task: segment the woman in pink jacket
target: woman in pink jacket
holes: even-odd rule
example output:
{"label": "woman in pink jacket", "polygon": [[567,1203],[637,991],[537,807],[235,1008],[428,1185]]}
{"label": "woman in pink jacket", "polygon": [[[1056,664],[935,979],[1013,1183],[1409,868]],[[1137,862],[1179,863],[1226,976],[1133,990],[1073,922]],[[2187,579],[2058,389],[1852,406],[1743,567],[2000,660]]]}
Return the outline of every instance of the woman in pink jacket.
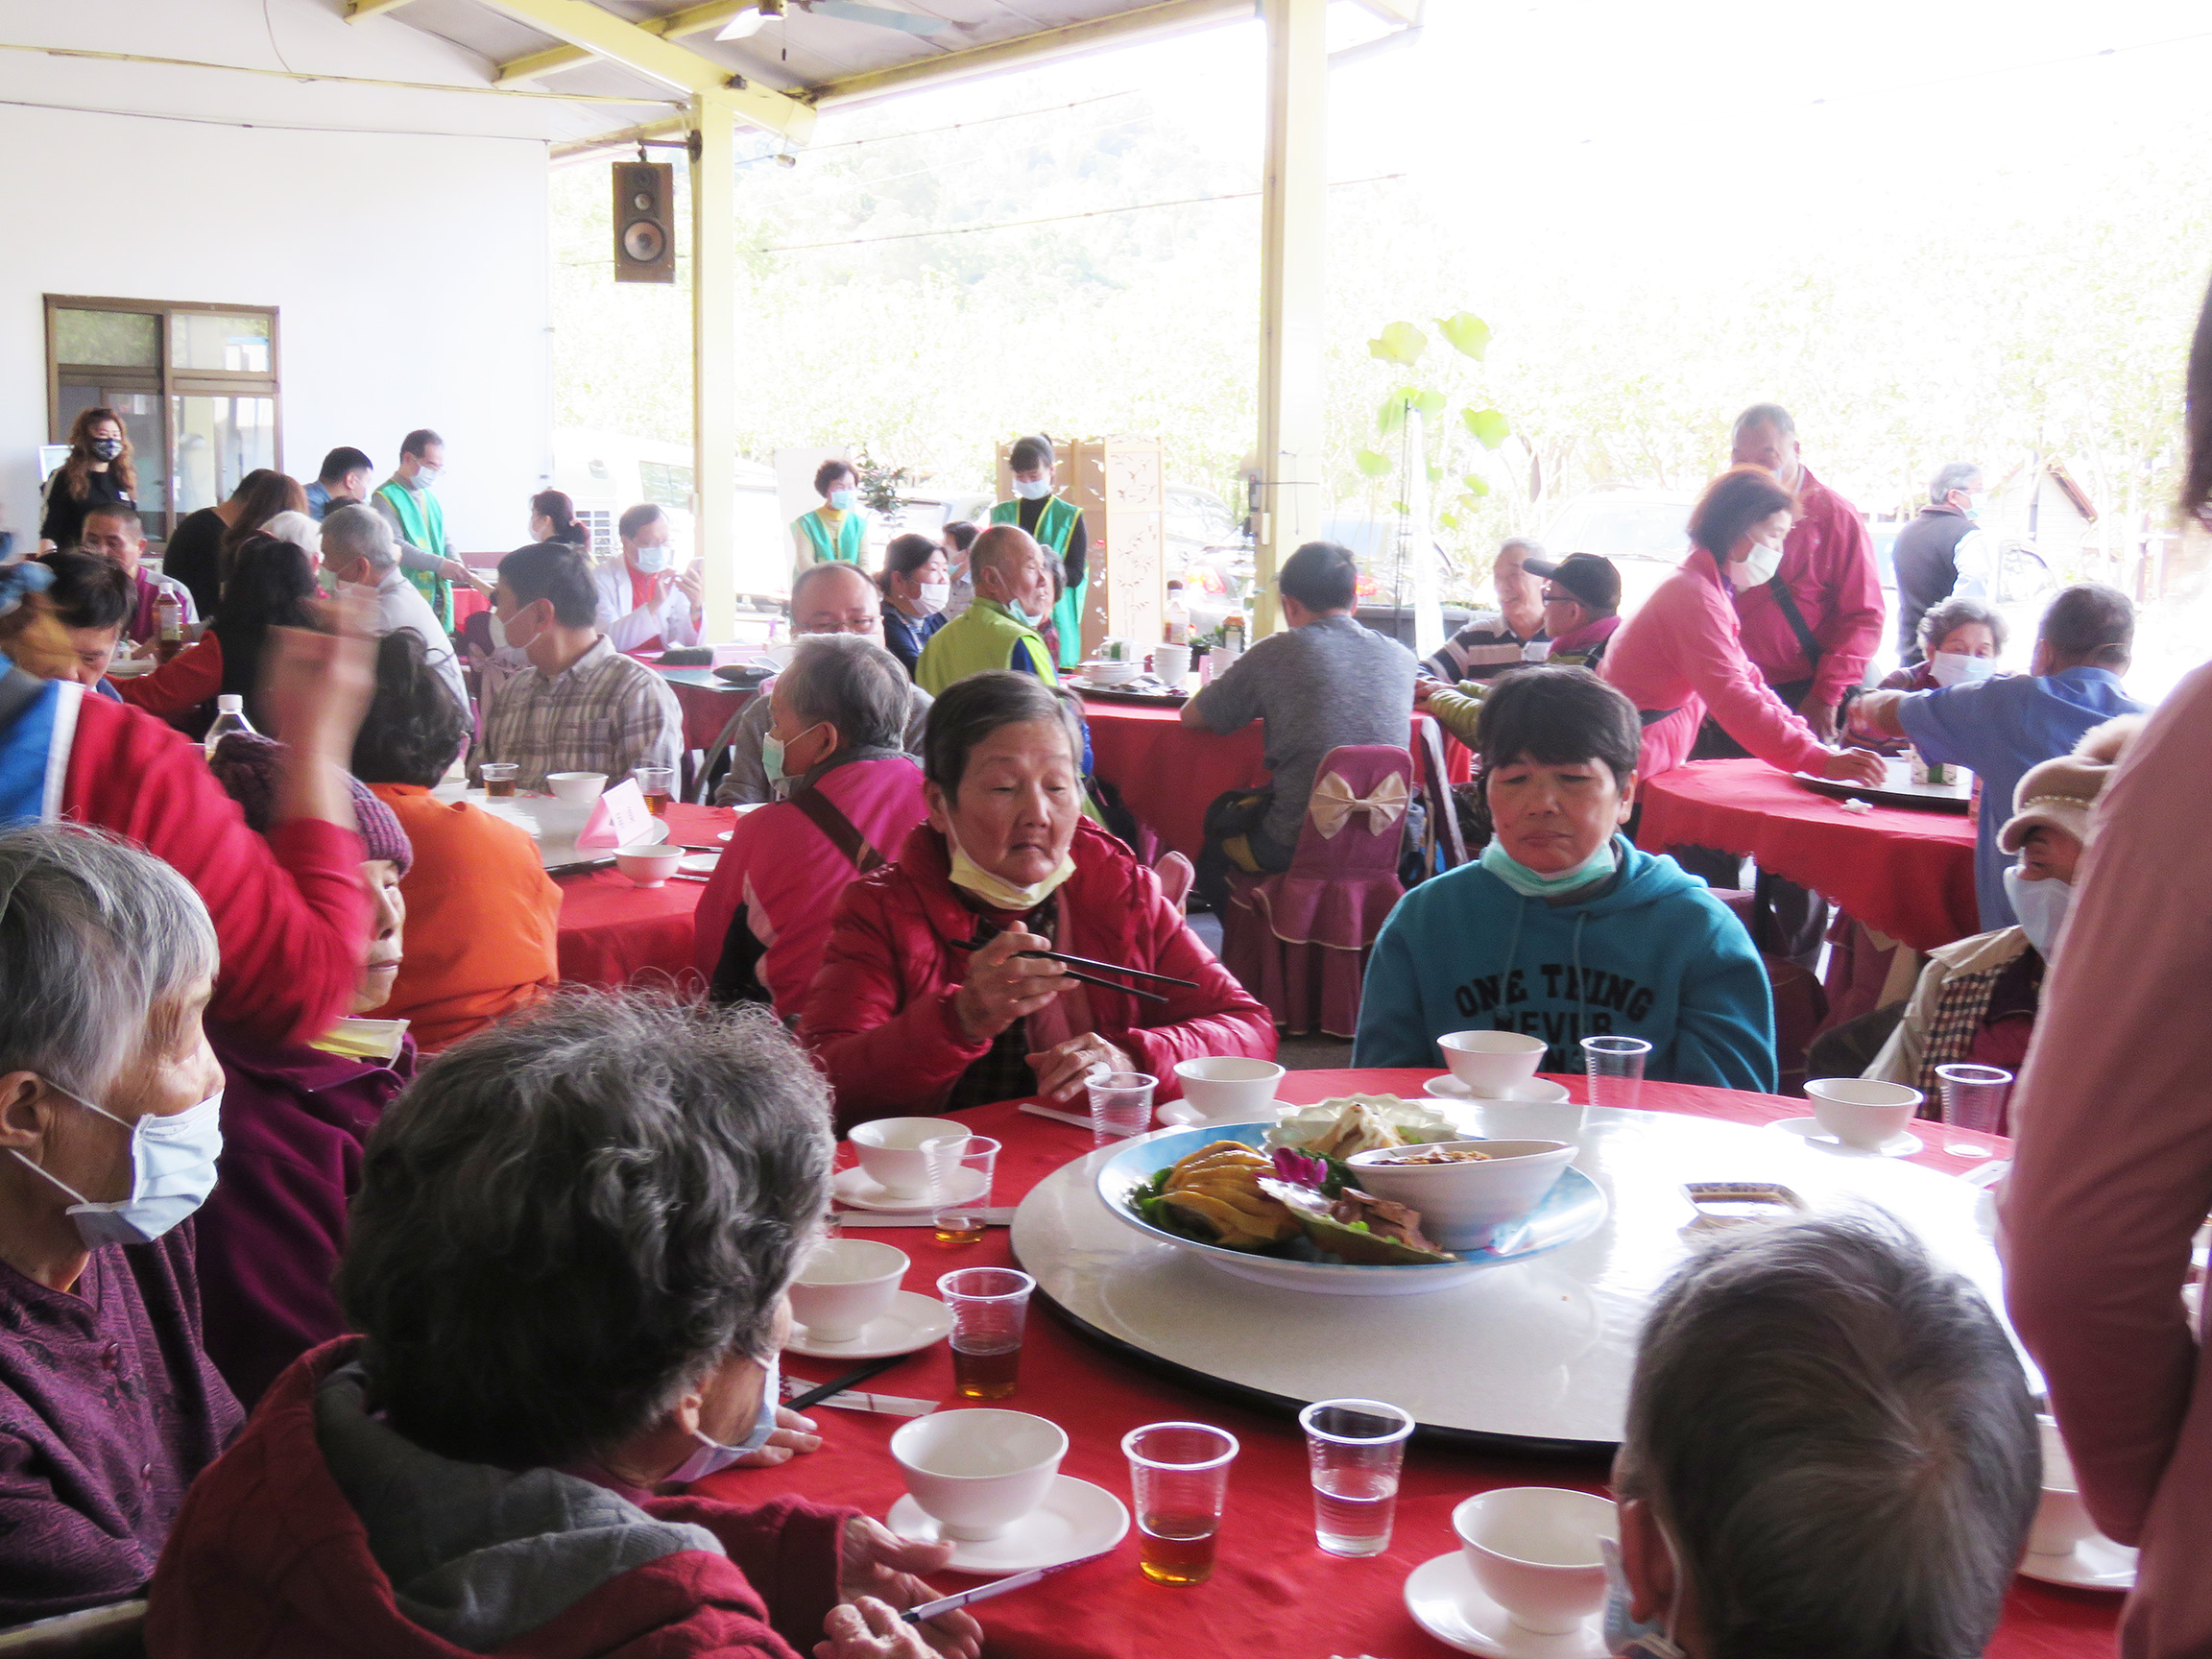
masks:
{"label": "woman in pink jacket", "polygon": [[1831,749],[1766,684],[1742,648],[1733,589],[1754,588],[1773,577],[1798,503],[1765,469],[1742,465],[1716,478],[1690,516],[1693,551],[1615,637],[1599,672],[1635,703],[1645,729],[1637,774],[1649,779],[1684,760],[1708,711],[1743,748],[1778,768],[1856,782],[1878,783],[1885,774],[1881,758],[1862,751]]}
{"label": "woman in pink jacket", "polygon": [[[1175,1095],[1174,1064],[1209,1054],[1273,1058],[1277,1039],[1270,1017],[1191,932],[1154,877],[1118,841],[1081,817],[1080,740],[1066,702],[1032,675],[1000,671],[976,674],[950,685],[931,708],[924,745],[928,821],[911,831],[895,863],[851,883],[839,903],[800,1031],[830,1077],[840,1127],[874,1118],[953,1109],[1036,1094],[1073,1099],[1094,1066],[1155,1075],[1162,1100]],[[1139,981],[1168,998],[1164,1004],[1085,983],[1036,952],[1049,950],[1157,973],[1188,983]]]}
{"label": "woman in pink jacket", "polygon": [[[2192,1237],[2212,1209],[2212,1037],[2200,996],[2212,971],[2212,862],[2203,855],[2205,824],[2212,821],[2212,668],[2200,667],[2167,696],[2101,795],[2012,1111],[2017,1157],[2003,1198],[2008,1308],[2018,1333],[2042,1368],[2083,1499],[2103,1532],[2142,1551],[2119,1639],[2126,1659],[2175,1659],[2212,1652],[2212,1377],[2201,1312],[2192,1320],[2183,1300]],[[2212,521],[2212,295],[2208,295],[2190,363],[2187,397],[2192,460],[2183,506]]]}

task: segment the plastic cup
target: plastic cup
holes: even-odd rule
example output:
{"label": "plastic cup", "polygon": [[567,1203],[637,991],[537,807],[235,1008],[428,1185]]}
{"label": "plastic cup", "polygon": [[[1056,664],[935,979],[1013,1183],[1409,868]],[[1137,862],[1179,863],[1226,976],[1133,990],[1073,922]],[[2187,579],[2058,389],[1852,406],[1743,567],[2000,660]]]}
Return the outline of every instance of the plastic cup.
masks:
{"label": "plastic cup", "polygon": [[951,1312],[954,1328],[950,1337],[956,1391],[965,1400],[999,1400],[1014,1394],[1028,1301],[1037,1282],[1025,1273],[1007,1268],[976,1267],[948,1273],[938,1280],[939,1292]]}
{"label": "plastic cup", "polygon": [[648,810],[657,817],[664,814],[673,795],[676,774],[673,768],[651,766],[635,767],[632,776],[638,785]]}
{"label": "plastic cup", "polygon": [[926,1141],[922,1147],[928,1174],[932,1212],[932,1241],[942,1248],[955,1248],[981,1242],[987,1227],[982,1213],[992,1205],[996,1161],[1001,1142],[987,1137],[958,1134]]}
{"label": "plastic cup", "polygon": [[[1935,1070],[1941,1086],[1942,1121],[1948,1126],[1987,1135],[1997,1134],[2014,1078],[2011,1072],[1998,1068],[1960,1063],[1938,1066]],[[1955,1139],[1945,1142],[1945,1152],[1962,1156],[1984,1156],[1990,1148],[1980,1142]]]}
{"label": "plastic cup", "polygon": [[1324,1551],[1348,1558],[1381,1554],[1389,1545],[1405,1444],[1414,1426],[1410,1415],[1395,1406],[1371,1400],[1346,1399],[1312,1403],[1302,1410],[1298,1420],[1306,1434],[1314,1501],[1317,1543]]}
{"label": "plastic cup", "polygon": [[1150,1126],[1157,1078],[1143,1073],[1116,1073],[1094,1074],[1087,1083],[1094,1146],[1102,1146],[1112,1141],[1144,1133]]}
{"label": "plastic cup", "polygon": [[1646,1062],[1653,1045],[1641,1039],[1612,1036],[1593,1036],[1581,1040],[1587,1070],[1589,1102],[1591,1106],[1629,1110],[1639,1109]]}
{"label": "plastic cup", "polygon": [[1140,1567],[1144,1576],[1156,1583],[1180,1586],[1203,1583],[1214,1570],[1218,1524],[1224,1507],[1229,1468],[1240,1450],[1238,1440],[1223,1430],[1192,1422],[1169,1422],[1142,1427],[1129,1432],[1120,1443],[1130,1464],[1133,1499],[1141,1538]]}
{"label": "plastic cup", "polygon": [[519,768],[519,763],[491,762],[480,767],[480,775],[488,798],[505,798],[515,796]]}

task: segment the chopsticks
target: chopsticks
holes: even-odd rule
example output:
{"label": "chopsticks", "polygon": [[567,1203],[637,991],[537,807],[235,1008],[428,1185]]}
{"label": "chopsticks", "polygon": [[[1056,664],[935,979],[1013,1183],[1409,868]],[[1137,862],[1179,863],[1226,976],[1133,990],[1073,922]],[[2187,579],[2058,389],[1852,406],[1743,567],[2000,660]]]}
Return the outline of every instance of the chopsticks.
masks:
{"label": "chopsticks", "polygon": [[1084,968],[1193,989],[1199,989],[1198,982],[1148,971],[1112,964],[1049,950],[1026,950],[1016,954],[1055,961],[1073,968]]}
{"label": "chopsticks", "polygon": [[783,1404],[790,1410],[801,1411],[871,1379],[900,1362],[909,1356],[901,1354],[870,1361],[832,1381],[808,1389]]}
{"label": "chopsticks", "polygon": [[[1072,964],[1115,974],[1156,979],[1171,984],[1196,988],[1195,983],[1165,975],[1047,950],[1024,950],[1015,954],[1056,961],[1066,967],[1069,977],[1135,998],[1167,1005],[1169,998],[1163,994],[1079,971]],[[972,938],[956,948],[973,951],[981,948],[1000,931],[986,920],[980,920]]]}

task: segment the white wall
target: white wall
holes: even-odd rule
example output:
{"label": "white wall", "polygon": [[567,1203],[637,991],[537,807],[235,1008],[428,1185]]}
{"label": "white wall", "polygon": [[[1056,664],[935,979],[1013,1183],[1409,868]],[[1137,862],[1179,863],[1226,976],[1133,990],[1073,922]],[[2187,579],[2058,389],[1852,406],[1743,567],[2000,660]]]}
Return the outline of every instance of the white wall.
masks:
{"label": "white wall", "polygon": [[[0,53],[0,98],[197,116],[196,121],[0,106],[0,223],[9,228],[0,271],[0,522],[21,534],[36,531],[36,446],[47,440],[43,293],[276,305],[279,310],[282,467],[306,482],[329,446],[351,443],[389,469],[406,430],[430,425],[448,445],[441,493],[456,543],[469,551],[512,548],[526,539],[527,496],[551,475],[546,154],[541,108],[447,94],[312,85],[211,71],[79,61]],[[271,60],[258,0],[194,0],[187,6],[93,0],[80,8],[36,7],[42,41],[257,64]],[[275,20],[295,67],[449,82],[467,73],[451,49],[409,30],[351,31],[313,0],[278,0]],[[284,131],[207,123],[228,120],[403,129],[405,132]]]}

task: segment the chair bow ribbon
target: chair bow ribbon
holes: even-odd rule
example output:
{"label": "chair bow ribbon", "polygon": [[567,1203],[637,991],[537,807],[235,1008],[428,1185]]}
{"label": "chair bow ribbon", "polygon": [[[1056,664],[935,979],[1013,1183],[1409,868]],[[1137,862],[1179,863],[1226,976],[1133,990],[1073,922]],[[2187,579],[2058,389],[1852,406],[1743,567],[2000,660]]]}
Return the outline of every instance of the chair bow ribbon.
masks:
{"label": "chair bow ribbon", "polygon": [[1310,798],[1310,812],[1323,838],[1332,839],[1345,828],[1353,812],[1366,812],[1368,832],[1380,836],[1394,827],[1408,809],[1409,792],[1405,775],[1394,771],[1385,775],[1366,797],[1357,796],[1341,774],[1332,771],[1319,780]]}

